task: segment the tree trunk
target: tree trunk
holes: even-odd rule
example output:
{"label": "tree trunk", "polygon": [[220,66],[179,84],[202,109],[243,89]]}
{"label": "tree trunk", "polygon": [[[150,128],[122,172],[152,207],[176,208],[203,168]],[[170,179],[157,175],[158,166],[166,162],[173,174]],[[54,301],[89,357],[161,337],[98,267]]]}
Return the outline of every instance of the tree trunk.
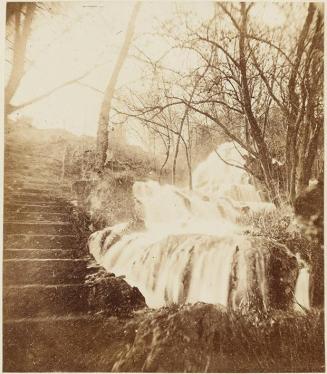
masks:
{"label": "tree trunk", "polygon": [[260,128],[252,110],[251,97],[248,84],[247,71],[247,62],[245,51],[246,47],[245,44],[245,40],[247,33],[247,12],[246,5],[243,1],[241,4],[241,14],[242,16],[240,28],[239,45],[239,68],[241,76],[241,86],[245,113],[248,121],[249,129],[252,138],[257,145],[259,157],[264,177],[265,184],[269,193],[271,201],[278,207],[280,204],[280,198],[272,174],[272,164],[267,145],[265,142]]}
{"label": "tree trunk", "polygon": [[129,48],[134,34],[135,24],[136,18],[141,5],[141,3],[139,2],[134,5],[129,22],[123,45],[121,49],[118,57],[112,74],[109,82],[106,88],[103,101],[101,106],[98,125],[97,136],[97,145],[96,168],[97,171],[102,172],[106,161],[106,155],[108,147],[108,134],[109,118],[112,100],[114,95],[115,87],[121,70],[128,53]]}
{"label": "tree trunk", "polygon": [[23,6],[18,7],[10,17],[14,17],[14,24],[15,30],[13,46],[13,58],[11,71],[5,90],[5,119],[12,111],[13,106],[12,106],[11,102],[15,94],[24,75],[26,52],[27,45],[31,32],[31,27],[36,8],[36,3],[25,3],[25,15],[22,21],[22,16]]}
{"label": "tree trunk", "polygon": [[184,142],[185,152],[187,162],[188,172],[188,181],[189,189],[192,190],[193,190],[193,184],[192,169],[191,156],[187,145],[186,142]]}
{"label": "tree trunk", "polygon": [[307,58],[306,59],[304,73],[303,89],[307,91],[306,100],[306,107],[305,120],[302,134],[300,134],[302,142],[302,146],[299,150],[299,175],[297,187],[297,194],[301,193],[309,184],[310,179],[313,173],[314,162],[317,154],[320,132],[323,125],[323,121],[319,119],[319,113],[317,116],[316,106],[319,101],[319,97],[323,97],[323,63],[320,52],[323,52],[323,34],[322,30],[323,24],[322,14],[318,11],[316,19],[314,36],[312,37],[308,52],[306,54]]}
{"label": "tree trunk", "polygon": [[301,62],[305,49],[305,43],[313,18],[315,10],[314,4],[310,3],[308,6],[308,12],[297,43],[295,60],[291,72],[290,79],[288,85],[289,114],[287,119],[288,125],[286,137],[286,147],[285,151],[286,171],[288,198],[290,203],[293,204],[296,196],[297,170],[298,166],[297,140],[299,128],[301,122],[300,103],[300,98],[296,91],[296,83]]}
{"label": "tree trunk", "polygon": [[181,136],[181,134],[183,127],[184,122],[182,119],[179,129],[177,139],[175,147],[174,155],[173,159],[172,174],[172,184],[175,185],[176,183],[176,173],[177,159],[179,151],[179,146],[182,134]]}
{"label": "tree trunk", "polygon": [[[199,83],[203,77],[205,73],[202,76],[199,76],[196,80],[189,98],[187,102],[183,102],[185,103],[185,110],[183,116],[181,120],[180,127],[178,133],[177,143],[176,144],[174,157],[173,161],[172,178],[172,184],[175,184],[176,180],[176,168],[177,158],[179,150],[179,147],[180,141],[182,137],[182,132],[185,120],[187,119],[190,108],[190,106]],[[208,66],[205,71],[205,72],[208,70]]]}
{"label": "tree trunk", "polygon": [[317,152],[319,136],[320,135],[320,131],[322,127],[322,123],[317,123],[316,130],[312,136],[308,144],[308,148],[306,153],[301,164],[300,165],[301,167],[299,171],[299,177],[297,187],[297,194],[301,193],[309,184],[310,179],[312,174],[312,171]]}
{"label": "tree trunk", "polygon": [[167,131],[167,144],[164,140],[163,136],[161,137],[166,148],[166,156],[163,163],[162,164],[160,168],[159,175],[159,183],[161,183],[162,174],[165,167],[168,161],[170,155],[171,141],[169,132],[169,128]]}

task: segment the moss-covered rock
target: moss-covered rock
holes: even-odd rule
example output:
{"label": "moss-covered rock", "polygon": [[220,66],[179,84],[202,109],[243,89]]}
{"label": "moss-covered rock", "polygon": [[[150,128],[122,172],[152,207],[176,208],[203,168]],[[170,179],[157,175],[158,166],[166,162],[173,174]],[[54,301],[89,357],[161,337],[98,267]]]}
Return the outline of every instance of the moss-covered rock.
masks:
{"label": "moss-covered rock", "polygon": [[294,313],[272,314],[259,317],[255,314],[246,316],[235,313],[227,312],[223,307],[199,303],[194,305],[174,306],[153,311],[149,310],[142,313],[129,322],[124,329],[126,342],[111,371],[128,372],[281,372],[324,371],[324,351],[323,314],[314,312],[305,316]]}
{"label": "moss-covered rock", "polygon": [[89,292],[88,301],[91,312],[99,313],[108,316],[115,316],[124,317],[131,316],[134,311],[142,309],[146,307],[145,299],[137,287],[132,287],[121,277],[117,277],[112,273],[106,272],[103,268],[99,268],[97,272],[89,275],[86,280],[86,283],[89,287]]}

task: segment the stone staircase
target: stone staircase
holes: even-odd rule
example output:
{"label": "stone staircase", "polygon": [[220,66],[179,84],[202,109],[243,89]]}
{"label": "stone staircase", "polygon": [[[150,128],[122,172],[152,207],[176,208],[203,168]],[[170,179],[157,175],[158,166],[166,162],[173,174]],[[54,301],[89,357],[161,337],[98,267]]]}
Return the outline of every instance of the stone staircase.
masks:
{"label": "stone staircase", "polygon": [[[52,183],[51,186],[35,182],[26,186],[22,183],[9,189],[5,189],[4,206],[3,294],[3,370],[8,372],[91,371],[107,371],[111,369],[98,359],[100,353],[110,346],[119,344],[119,338],[108,335],[113,329],[113,321],[90,314],[88,308],[88,288],[84,282],[86,274],[90,272],[88,265],[90,259],[81,253],[79,237],[75,231],[68,214],[67,188]],[[108,326],[108,333],[103,331],[104,326]],[[95,344],[95,337],[100,341]]]}
{"label": "stone staircase", "polygon": [[10,133],[5,133],[4,176],[3,292],[3,372],[50,372],[54,371],[73,372],[108,372],[124,343],[124,320],[114,317],[102,317],[97,312],[96,307],[89,306],[89,292],[93,290],[85,282],[85,277],[98,269],[81,248],[84,246],[70,219],[71,183],[63,180],[63,158],[65,143],[52,139],[47,130],[13,128]]}

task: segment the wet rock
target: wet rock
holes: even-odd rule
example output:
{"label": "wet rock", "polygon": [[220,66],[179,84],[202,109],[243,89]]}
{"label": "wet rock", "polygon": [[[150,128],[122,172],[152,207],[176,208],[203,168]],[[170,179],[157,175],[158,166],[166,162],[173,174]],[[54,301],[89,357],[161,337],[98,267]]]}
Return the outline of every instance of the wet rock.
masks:
{"label": "wet rock", "polygon": [[245,241],[240,243],[237,247],[233,257],[228,305],[234,310],[256,310],[261,312],[265,312],[272,309],[280,309],[284,310],[291,309],[294,303],[294,291],[299,270],[299,266],[296,257],[289,251],[287,247],[267,239],[250,237]]}
{"label": "wet rock", "polygon": [[95,183],[89,180],[77,180],[79,181],[75,181],[72,185],[72,191],[79,202],[83,202],[87,197],[89,195],[94,184]]}
{"label": "wet rock", "polygon": [[317,183],[311,186],[310,186],[297,197],[294,204],[294,211],[296,216],[296,220],[305,236],[312,244],[311,256],[310,260],[312,271],[311,269],[310,286],[310,297],[312,306],[320,307],[324,307],[324,190],[323,175],[321,175]]}
{"label": "wet rock", "polygon": [[132,287],[121,277],[115,277],[114,273],[109,273],[100,267],[98,271],[88,276],[86,282],[89,287],[89,292],[88,301],[91,312],[99,313],[108,316],[126,317],[131,315],[134,311],[142,309],[146,307],[145,299],[137,287]]}

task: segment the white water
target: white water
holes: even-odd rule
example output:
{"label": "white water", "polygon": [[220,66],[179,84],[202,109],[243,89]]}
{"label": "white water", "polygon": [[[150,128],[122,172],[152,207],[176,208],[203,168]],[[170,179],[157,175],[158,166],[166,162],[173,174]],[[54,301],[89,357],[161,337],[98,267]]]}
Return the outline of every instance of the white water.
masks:
{"label": "white water", "polygon": [[166,304],[202,301],[210,303],[219,303],[227,306],[230,269],[233,253],[231,248],[235,248],[237,241],[235,237],[219,238],[208,235],[196,235],[192,234],[175,236],[174,235],[166,236],[160,240],[148,233],[126,235],[105,254],[102,258],[97,251],[92,251],[98,261],[117,275],[125,275],[128,282],[140,289],[150,307],[159,307]]}
{"label": "white water", "polygon": [[305,310],[309,310],[310,308],[310,296],[309,298],[310,293],[309,289],[310,281],[310,273],[308,265],[298,256],[297,257],[300,268],[299,273],[296,284],[295,291],[295,310],[302,312]]}
{"label": "white water", "polygon": [[[128,224],[121,224],[95,233],[90,237],[89,248],[98,263],[117,275],[124,275],[128,283],[139,288],[150,307],[158,307],[173,303],[198,302],[217,303],[227,306],[229,296],[233,257],[237,247],[241,247],[242,252],[238,256],[238,288],[232,299],[232,306],[236,308],[242,303],[251,286],[247,266],[247,258],[244,254],[252,245],[247,238],[241,235],[242,228],[236,224],[236,219],[241,213],[240,208],[245,206],[253,210],[273,209],[272,204],[262,202],[259,195],[253,186],[248,183],[248,178],[243,170],[228,165],[214,153],[194,170],[194,191],[185,190],[169,185],[162,186],[153,181],[135,183],[133,189],[136,202],[143,214],[146,228],[145,232],[123,235]],[[265,262],[261,254],[257,252],[255,263],[255,281],[258,283],[264,306],[266,303],[267,287],[265,275]],[[239,165],[243,163],[241,152],[230,143],[225,143],[218,148],[219,155],[227,162]],[[123,237],[116,242],[117,235]]]}
{"label": "white water", "polygon": [[236,207],[249,206],[252,211],[265,210],[274,210],[274,204],[262,202],[259,194],[253,185],[249,183],[249,176],[242,168],[244,164],[243,156],[247,153],[241,148],[236,146],[231,143],[224,143],[218,147],[217,151],[210,154],[207,160],[198,165],[193,174],[194,183],[194,189],[200,193],[209,197],[211,201],[216,201],[223,197],[228,199]]}

